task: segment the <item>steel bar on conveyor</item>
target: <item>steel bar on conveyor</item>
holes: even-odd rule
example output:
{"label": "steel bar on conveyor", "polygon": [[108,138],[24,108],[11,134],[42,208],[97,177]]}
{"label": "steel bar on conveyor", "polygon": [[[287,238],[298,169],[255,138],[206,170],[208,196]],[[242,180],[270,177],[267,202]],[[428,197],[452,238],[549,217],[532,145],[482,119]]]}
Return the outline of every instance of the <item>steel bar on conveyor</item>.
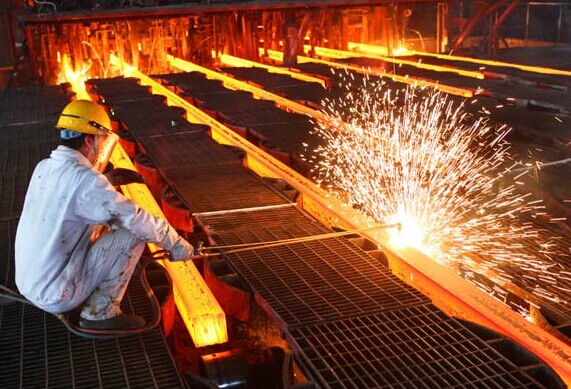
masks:
{"label": "steel bar on conveyor", "polygon": [[395,57],[384,56],[379,54],[358,53],[350,51],[339,50],[321,47],[305,45],[303,50],[306,54],[313,49],[316,55],[329,57],[332,58],[339,58],[362,57],[382,60],[386,62],[411,66],[421,69],[425,69],[438,72],[442,72],[455,73],[462,76],[479,79],[484,79],[484,75],[482,72],[435,65],[422,63],[421,61],[414,61],[402,59]]}
{"label": "steel bar on conveyor", "polygon": [[264,64],[244,59],[226,54],[221,54],[219,60],[224,64],[229,66],[240,67],[254,67],[266,69],[269,73],[275,73],[287,75],[293,78],[308,82],[320,83],[325,88],[325,81],[322,79],[304,74],[299,72],[295,72],[288,69]]}
{"label": "steel bar on conveyor", "polygon": [[[529,65],[520,64],[493,60],[474,58],[463,56],[458,56],[450,54],[446,54],[432,53],[405,49],[401,55],[411,55],[423,57],[434,57],[440,59],[455,61],[460,61],[484,65],[499,67],[505,67],[517,69],[529,72],[556,75],[571,76],[571,71],[567,70]],[[377,53],[379,54],[383,51],[382,47],[366,44],[353,42],[349,42],[348,45],[349,50],[356,50],[360,53]]]}
{"label": "steel bar on conveyor", "polygon": [[[420,86],[428,86],[447,93],[464,97],[474,97],[474,92],[468,89],[460,88],[429,81],[428,80],[418,79],[407,76],[403,76],[367,69],[362,67],[329,61],[308,57],[298,55],[298,63],[305,63],[310,62],[323,64],[338,69],[345,69],[357,72],[363,74],[375,75],[389,78],[396,82],[411,84],[416,84]],[[267,53],[270,59],[278,61],[283,61],[283,53],[275,50],[267,50]]]}
{"label": "steel bar on conveyor", "polygon": [[[391,270],[404,281],[415,287],[431,298],[434,303],[450,315],[472,321],[496,331],[514,340],[543,360],[555,370],[567,384],[571,386],[571,347],[548,332],[538,327],[499,302],[484,293],[452,271],[441,266],[414,248],[397,248],[390,246],[387,234],[381,231],[364,233],[362,234],[380,245],[389,260]],[[338,201],[317,185],[241,137],[225,126],[147,76],[133,68],[128,70],[126,75],[140,78],[142,85],[150,85],[154,93],[166,95],[169,104],[184,108],[188,114],[188,119],[211,126],[213,137],[222,144],[228,144],[242,148],[247,154],[248,167],[261,176],[281,178],[301,193],[300,203],[303,209],[327,225],[350,229],[367,228],[375,223],[350,207]]]}
{"label": "steel bar on conveyor", "polygon": [[196,71],[205,74],[208,78],[221,80],[225,85],[231,89],[236,89],[250,92],[257,98],[274,101],[277,104],[297,113],[310,115],[312,117],[319,120],[326,120],[326,115],[321,112],[308,107],[288,99],[245,82],[190,62],[174,57],[171,55],[167,55],[167,60],[172,67],[188,72]]}
{"label": "steel bar on conveyor", "polygon": [[[198,347],[228,342],[225,314],[192,261],[181,262],[159,261],[167,270],[172,280],[176,305],[195,345]],[[131,184],[121,187],[123,194],[134,201],[141,207],[154,215],[165,218],[165,216],[148,188],[145,184]],[[132,162],[119,143],[117,144],[110,159],[114,166],[136,170]],[[87,92],[74,88],[78,98],[89,99]],[[148,245],[153,253],[160,248],[150,243]]]}

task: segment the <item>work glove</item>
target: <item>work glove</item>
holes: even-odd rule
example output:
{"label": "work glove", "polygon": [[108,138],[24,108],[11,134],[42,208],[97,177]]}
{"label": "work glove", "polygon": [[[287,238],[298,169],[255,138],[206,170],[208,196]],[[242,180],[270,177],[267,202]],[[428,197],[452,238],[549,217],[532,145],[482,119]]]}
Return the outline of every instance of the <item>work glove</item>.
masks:
{"label": "work glove", "polygon": [[171,254],[171,261],[182,261],[198,259],[200,257],[201,257],[199,249],[194,247],[177,233],[176,230],[169,225],[167,233],[163,239],[158,245],[165,249],[170,250]]}
{"label": "work glove", "polygon": [[122,168],[114,168],[104,173],[110,183],[114,186],[127,185],[133,183],[145,183],[144,177],[137,172],[133,170]]}
{"label": "work glove", "polygon": [[175,243],[171,250],[172,261],[182,261],[189,260],[193,256],[194,250],[193,246],[180,236],[179,238]]}

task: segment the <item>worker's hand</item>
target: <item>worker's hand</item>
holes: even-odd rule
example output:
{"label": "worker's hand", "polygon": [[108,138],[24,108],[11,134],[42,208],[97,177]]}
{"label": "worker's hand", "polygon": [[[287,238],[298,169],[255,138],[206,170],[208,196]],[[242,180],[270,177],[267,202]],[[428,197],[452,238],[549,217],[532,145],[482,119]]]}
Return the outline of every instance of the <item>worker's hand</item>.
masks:
{"label": "worker's hand", "polygon": [[194,247],[184,239],[180,237],[173,246],[171,250],[172,261],[185,261],[191,259],[194,253]]}
{"label": "worker's hand", "polygon": [[114,186],[127,185],[133,183],[145,183],[144,177],[137,172],[133,170],[122,168],[114,168],[104,173],[110,183]]}

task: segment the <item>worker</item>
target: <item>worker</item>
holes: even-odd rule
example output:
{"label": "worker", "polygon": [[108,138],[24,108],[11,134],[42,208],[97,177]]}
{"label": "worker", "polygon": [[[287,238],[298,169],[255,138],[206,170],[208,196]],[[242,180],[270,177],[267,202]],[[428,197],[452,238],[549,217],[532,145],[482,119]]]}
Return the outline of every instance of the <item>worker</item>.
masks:
{"label": "worker", "polygon": [[119,137],[111,131],[111,120],[102,106],[87,100],[71,101],[63,110],[56,125],[60,135],[60,144],[49,157],[39,162],[34,171],[28,188],[16,235],[15,246],[16,283],[21,294],[41,309],[55,314],[81,309],[79,323],[81,327],[93,330],[126,330],[144,327],[145,321],[142,317],[121,313],[120,304],[137,263],[143,252],[146,241],[171,251],[172,260],[188,260],[194,249],[168,222],[145,211],[115,189],[116,180],[126,176],[113,170],[105,176],[102,172]]}

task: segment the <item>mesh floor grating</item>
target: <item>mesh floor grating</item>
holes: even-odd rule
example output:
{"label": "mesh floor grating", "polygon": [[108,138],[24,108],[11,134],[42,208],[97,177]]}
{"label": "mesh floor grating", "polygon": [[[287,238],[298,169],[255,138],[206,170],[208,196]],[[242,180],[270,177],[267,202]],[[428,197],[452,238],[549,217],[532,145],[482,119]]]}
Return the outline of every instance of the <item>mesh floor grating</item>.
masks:
{"label": "mesh floor grating", "polygon": [[[39,143],[0,144],[0,174],[15,173],[31,173],[34,169],[37,163],[43,159],[49,157],[51,151],[57,147],[58,142],[37,142]],[[0,139],[2,136],[0,132]]]}
{"label": "mesh floor grating", "polygon": [[[17,303],[0,307],[0,360],[2,364],[0,371],[0,386],[4,388],[19,387],[51,387],[82,388],[91,387],[172,388],[185,387],[171,357],[160,329],[156,329],[141,336],[114,340],[94,341],[72,335],[57,318],[34,307]],[[17,219],[0,222],[0,283],[14,289],[14,258],[13,245],[17,224]],[[122,311],[129,313],[135,313],[151,320],[151,309],[144,290],[140,285],[137,272],[132,279],[122,305]]]}
{"label": "mesh floor grating", "polygon": [[181,132],[196,131],[204,128],[204,126],[193,125],[187,122],[182,116],[183,112],[178,109],[164,105],[162,101],[152,100],[139,101],[128,104],[121,104],[113,105],[114,115],[120,120],[124,127],[132,132],[138,140],[147,137],[158,136]]}
{"label": "mesh floor grating", "polygon": [[150,159],[158,166],[165,169],[174,168],[216,166],[235,164],[239,166],[242,162],[241,158],[223,147],[203,132],[194,132],[174,135],[168,135],[157,137],[141,139],[140,142],[141,147]]}
{"label": "mesh floor grating", "polygon": [[23,207],[25,195],[29,182],[31,176],[31,172],[24,173],[14,173],[0,174],[0,198],[2,199],[0,203],[0,220],[4,220],[19,217]]}
{"label": "mesh floor grating", "polygon": [[37,110],[59,113],[70,99],[72,94],[66,90],[65,84],[60,85],[22,88],[13,88],[3,91],[0,95],[0,115],[10,112],[28,112],[32,113]]}
{"label": "mesh floor grating", "polygon": [[16,303],[0,308],[0,359],[2,363],[0,378],[3,387],[55,387],[78,388],[94,387],[167,388],[185,388],[167,348],[161,330],[157,329],[141,336],[112,340],[90,340],[70,334],[58,319],[31,306]]}
{"label": "mesh floor grating", "polygon": [[55,127],[56,120],[36,123],[12,124],[7,124],[0,127],[0,137],[2,141],[2,145],[17,145],[26,143],[30,144],[30,138],[39,143],[51,143],[55,145],[59,143],[59,134]]}
{"label": "mesh floor grating", "polygon": [[[506,388],[539,388],[544,387],[524,370],[508,360],[454,319],[449,317],[432,305],[425,305],[407,308],[290,329],[289,334],[291,343],[307,364],[310,375],[323,387],[334,388],[447,388],[451,387]],[[559,387],[555,384],[547,386]]]}
{"label": "mesh floor grating", "polygon": [[178,193],[180,198],[192,212],[206,212],[241,209],[245,208],[256,207],[262,204],[266,206],[273,205],[285,204],[289,201],[265,183],[257,176],[240,165],[227,165],[227,166],[187,169],[161,169],[163,175],[174,191]]}
{"label": "mesh floor grating", "polygon": [[[294,326],[345,317],[400,308],[404,306],[423,304],[429,301],[427,297],[401,281],[376,259],[343,238],[329,238],[316,241],[289,244],[270,248],[258,249],[227,255],[228,259],[235,269],[277,316],[282,326]],[[304,237],[323,233],[323,229],[316,227],[300,214],[298,219],[291,219],[287,225],[272,227],[261,225],[251,231],[231,231],[215,234],[214,238],[218,245],[229,245],[282,240],[297,237]]]}

